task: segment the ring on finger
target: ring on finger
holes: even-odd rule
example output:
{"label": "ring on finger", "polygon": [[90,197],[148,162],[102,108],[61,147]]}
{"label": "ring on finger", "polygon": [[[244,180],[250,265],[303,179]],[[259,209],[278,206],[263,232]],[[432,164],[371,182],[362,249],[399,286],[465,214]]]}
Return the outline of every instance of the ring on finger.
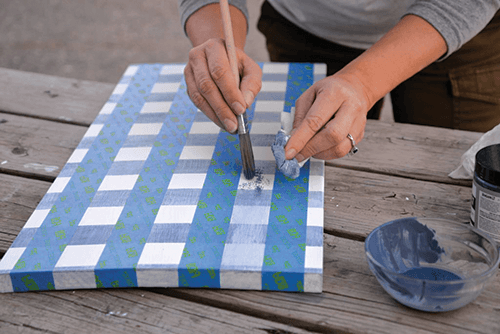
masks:
{"label": "ring on finger", "polygon": [[351,143],[351,148],[347,155],[349,156],[353,155],[359,151],[358,146],[357,148],[356,143],[354,139],[351,134],[348,133],[347,136]]}

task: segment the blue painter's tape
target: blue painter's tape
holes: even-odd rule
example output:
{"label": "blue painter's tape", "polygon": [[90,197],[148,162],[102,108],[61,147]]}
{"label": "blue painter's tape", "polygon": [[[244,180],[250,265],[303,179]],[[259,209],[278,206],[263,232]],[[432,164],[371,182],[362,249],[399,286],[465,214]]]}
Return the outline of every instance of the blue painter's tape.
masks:
{"label": "blue painter's tape", "polygon": [[[185,83],[182,82],[170,109],[169,116],[177,117],[179,124],[175,127],[169,123],[165,123],[157,136],[157,145],[153,145],[150,153],[145,163],[137,181],[112,233],[98,262],[106,264],[95,268],[95,272],[100,283],[105,287],[127,287],[132,283],[137,287],[137,278],[135,270],[142,251],[151,233],[156,215],[164,198],[173,172],[178,161],[197,110],[188,98]],[[111,281],[103,273],[112,268],[120,269],[126,271],[127,275]],[[165,140],[178,141],[179,145],[169,146]]]}
{"label": "blue painter's tape", "polygon": [[[298,291],[303,290],[304,279],[303,272],[305,261],[305,247],[307,239],[307,209],[299,199],[303,196],[309,197],[308,185],[310,161],[300,169],[300,175],[294,180],[287,178],[281,173],[276,173],[273,189],[273,195],[268,228],[262,275],[262,289],[270,289],[288,291]],[[289,68],[285,106],[285,111],[290,113],[290,108],[295,105],[295,101],[305,89],[313,84],[313,67],[309,64],[290,64]]]}
{"label": "blue painter's tape", "polygon": [[[218,136],[214,151],[214,163],[209,166],[198,206],[194,215],[193,222],[179,267],[178,273],[179,281],[179,286],[220,288],[220,268],[230,222],[242,169],[241,156],[238,137],[221,131]],[[246,111],[249,122],[253,119],[255,103]],[[201,262],[199,254],[204,254]],[[196,242],[203,239],[205,242]]]}
{"label": "blue painter's tape", "polygon": [[285,95],[285,103],[284,112],[291,112],[291,107],[295,106],[295,102],[298,97],[308,88],[312,85],[314,81],[313,68],[313,64],[303,63],[291,63],[289,66],[286,94]]}
{"label": "blue painter's tape", "polygon": [[[29,287],[22,279],[25,275],[23,271],[26,267],[29,270],[37,269],[31,275],[30,286],[37,286],[41,289],[53,288],[55,284],[51,273],[63,252],[76,230],[79,222],[86,210],[85,204],[90,202],[120,148],[137,116],[144,102],[144,96],[147,96],[148,88],[137,83],[128,87],[120,103],[110,116],[84,158],[79,164],[64,191],[60,194],[59,199],[52,208],[23,254],[20,259],[24,264],[23,268],[15,268],[11,272],[11,277],[16,291],[29,291]],[[160,67],[153,65],[141,65],[134,77],[156,79],[155,73],[159,73]],[[81,187],[75,186],[82,183]]]}

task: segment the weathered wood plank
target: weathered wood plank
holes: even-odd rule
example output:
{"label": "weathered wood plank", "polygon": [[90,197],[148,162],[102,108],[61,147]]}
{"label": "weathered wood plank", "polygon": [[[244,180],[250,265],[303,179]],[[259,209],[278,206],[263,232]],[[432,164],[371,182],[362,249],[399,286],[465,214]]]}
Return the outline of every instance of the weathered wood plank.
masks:
{"label": "weathered wood plank", "polygon": [[369,270],[364,255],[364,243],[325,235],[324,268],[324,288],[322,294],[296,294],[273,292],[223,291],[186,289],[155,289],[154,291],[210,305],[215,305],[242,313],[266,318],[315,331],[329,333],[337,331],[356,333],[496,333],[500,332],[500,322],[498,322],[498,306],[500,302],[500,278],[497,276],[494,282],[473,302],[458,310],[442,313],[429,313],[417,311],[399,304],[383,290]]}
{"label": "weathered wood plank", "polygon": [[[446,175],[459,165],[461,156],[481,135],[481,133],[411,125],[390,123],[368,120],[364,139],[359,144],[360,152],[352,157],[333,160],[327,163],[333,165],[407,177],[455,184],[470,185],[470,181],[453,180]],[[89,82],[10,70],[0,68],[0,84],[8,87],[0,93],[0,110],[57,120],[70,119],[78,123],[90,124],[111,93],[114,85],[94,82]],[[52,89],[59,95],[53,98],[44,91]]]}
{"label": "weathered wood plank", "polygon": [[127,290],[100,290],[56,291],[45,293],[21,293],[0,295],[0,332],[5,333],[21,332],[26,333],[37,333],[41,332],[58,333],[208,333],[303,333],[307,331],[291,326],[236,313],[226,310],[198,304],[147,291],[136,289]]}
{"label": "weathered wood plank", "polygon": [[0,92],[0,111],[45,118],[57,121],[90,125],[112,92],[115,84],[102,83],[72,79],[8,69],[0,67],[0,84],[2,88]]}
{"label": "weathered wood plank", "polygon": [[447,176],[459,165],[462,154],[479,139],[482,133],[447,129],[434,127],[395,123],[390,123],[368,120],[364,139],[358,144],[359,151],[355,156],[328,161],[329,165],[346,167],[423,180],[463,185],[471,185],[471,181],[455,180]]}
{"label": "weathered wood plank", "polygon": [[[388,221],[402,217],[415,216],[444,218],[462,222],[469,221],[471,188],[467,187],[415,180],[385,175],[331,167],[326,167],[325,198],[325,217],[324,226],[327,233],[362,241],[374,228]],[[44,182],[0,174],[0,182],[2,186],[0,221],[0,251],[5,251],[12,242],[31,213],[44,195],[50,184]]]}
{"label": "weathered wood plank", "polygon": [[[235,311],[249,315],[268,319],[310,330],[326,332],[333,330],[356,332],[386,332],[388,327],[399,333],[410,333],[428,330],[438,332],[461,332],[474,331],[488,333],[499,329],[500,323],[491,318],[496,312],[492,310],[500,303],[500,284],[499,280],[472,304],[461,310],[435,315],[414,311],[400,305],[384,292],[368,269],[364,256],[363,243],[334,237],[326,234],[324,246],[324,294],[286,294],[261,292],[159,289],[155,291]],[[3,202],[0,219],[0,230],[5,232],[1,234],[0,251],[5,251],[49,186],[49,182],[35,181],[7,175],[0,175],[0,182],[5,190],[2,194]],[[375,205],[387,205],[391,213],[407,203],[405,195],[397,192],[395,198],[387,191],[385,183],[391,184],[390,180],[380,185],[368,178],[368,182],[372,182],[373,194]],[[370,220],[370,212],[360,215],[363,219],[355,229],[366,231],[382,222]],[[364,172],[335,169],[346,174],[337,176],[348,184],[353,183],[346,178],[359,179]],[[430,186],[429,192],[436,191],[434,183],[420,181],[418,184]],[[332,221],[337,218],[326,216],[327,227],[337,223]],[[385,192],[389,195],[390,200],[389,204],[383,204]],[[452,188],[464,188],[450,185],[442,185],[443,189]],[[344,195],[353,192],[353,188],[343,189]],[[357,188],[354,192],[363,190],[363,186],[358,182]],[[350,199],[342,199],[339,208]],[[340,210],[347,217],[354,214]],[[482,312],[471,312],[480,307]],[[330,188],[327,183],[327,194]]]}
{"label": "weathered wood plank", "polygon": [[332,167],[326,167],[325,196],[325,231],[332,234],[362,241],[374,228],[388,221],[403,217],[418,216],[450,219],[459,222],[469,222],[472,187],[436,183],[391,176]]}
{"label": "weathered wood plank", "polygon": [[0,252],[0,256],[4,254],[10,246],[46,192],[52,183],[3,174],[0,174]]}
{"label": "weathered wood plank", "polygon": [[0,113],[0,172],[18,175],[23,175],[35,178],[39,178],[47,180],[54,180],[80,141],[88,127],[68,124],[64,124],[28,117]]}

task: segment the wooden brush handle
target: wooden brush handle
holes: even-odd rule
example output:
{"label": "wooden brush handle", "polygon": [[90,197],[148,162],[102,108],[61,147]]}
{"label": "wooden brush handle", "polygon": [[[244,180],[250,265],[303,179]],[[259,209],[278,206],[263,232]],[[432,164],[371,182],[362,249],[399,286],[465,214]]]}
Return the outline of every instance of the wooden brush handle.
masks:
{"label": "wooden brush handle", "polygon": [[223,26],[226,48],[230,65],[237,85],[239,90],[239,80],[240,82],[236,52],[234,40],[231,20],[230,15],[228,0],[220,0],[220,6]]}

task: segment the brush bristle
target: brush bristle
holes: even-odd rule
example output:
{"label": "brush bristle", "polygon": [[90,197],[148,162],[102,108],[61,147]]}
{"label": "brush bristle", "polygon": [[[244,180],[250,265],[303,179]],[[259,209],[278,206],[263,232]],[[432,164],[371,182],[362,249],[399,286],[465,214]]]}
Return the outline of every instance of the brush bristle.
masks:
{"label": "brush bristle", "polygon": [[249,133],[239,135],[240,145],[240,149],[242,158],[243,172],[246,179],[251,180],[255,175],[255,166],[252,146]]}

